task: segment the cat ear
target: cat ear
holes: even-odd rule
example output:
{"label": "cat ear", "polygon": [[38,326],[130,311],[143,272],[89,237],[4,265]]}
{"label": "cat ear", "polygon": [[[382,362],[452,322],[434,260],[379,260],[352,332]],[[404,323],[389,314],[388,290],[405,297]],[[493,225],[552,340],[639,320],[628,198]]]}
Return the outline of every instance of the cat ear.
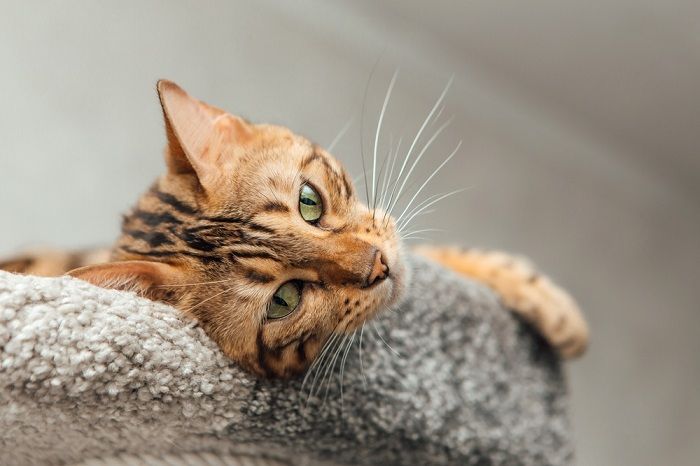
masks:
{"label": "cat ear", "polygon": [[157,84],[158,93],[164,115],[168,145],[166,157],[169,171],[174,174],[194,174],[205,189],[213,185],[226,170],[228,160],[224,160],[227,145],[250,133],[250,126],[242,120],[192,97],[176,84],[167,80],[159,80]]}
{"label": "cat ear", "polygon": [[167,264],[155,262],[134,260],[100,264],[81,267],[68,272],[67,275],[80,279],[101,287],[119,290],[132,291],[148,299],[173,303],[176,299],[174,288],[166,285],[178,284],[182,282],[181,272],[174,266]]}

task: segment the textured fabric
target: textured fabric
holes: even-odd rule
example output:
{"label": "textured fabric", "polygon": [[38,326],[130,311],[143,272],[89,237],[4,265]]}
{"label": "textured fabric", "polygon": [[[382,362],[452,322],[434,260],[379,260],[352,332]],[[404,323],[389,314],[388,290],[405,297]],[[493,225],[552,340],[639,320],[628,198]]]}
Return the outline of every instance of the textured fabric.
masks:
{"label": "textured fabric", "polygon": [[168,454],[163,456],[145,455],[131,455],[127,454],[110,457],[90,459],[73,466],[287,466],[289,463],[262,458],[257,457],[245,456],[218,455],[210,452],[204,452],[200,453]]}
{"label": "textured fabric", "polygon": [[[566,390],[558,360],[536,334],[501,307],[488,290],[420,258],[411,258],[412,284],[402,306],[383,314],[376,323],[365,326],[361,355],[356,341],[347,356],[340,399],[339,360],[320,396],[309,399],[300,389],[302,380],[270,381],[253,378],[224,357],[198,326],[179,317],[176,309],[139,298],[130,293],[101,289],[68,277],[50,279],[0,273],[0,464],[7,466],[23,464],[62,464],[121,454],[160,456],[202,452],[262,457],[294,464],[319,464],[326,461],[342,464],[489,464],[558,465],[571,463],[572,452],[566,408]],[[395,355],[379,337],[378,332],[399,355]]]}

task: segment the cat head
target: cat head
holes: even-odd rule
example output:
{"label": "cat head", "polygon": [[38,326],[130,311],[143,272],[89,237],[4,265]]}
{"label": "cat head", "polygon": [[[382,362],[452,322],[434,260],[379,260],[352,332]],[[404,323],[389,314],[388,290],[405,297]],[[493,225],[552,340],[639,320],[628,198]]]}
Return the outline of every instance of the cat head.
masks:
{"label": "cat head", "polygon": [[400,241],[393,218],[360,202],[350,179],[341,164],[322,148],[283,127],[252,123],[195,99],[171,81],[159,81],[157,88],[164,114],[167,139],[166,158],[167,170],[124,218],[122,233],[112,252],[112,262],[78,269],[70,274],[101,286],[136,291],[140,295],[172,304],[186,314],[194,316],[227,355],[245,367],[261,375],[284,377],[305,371],[332,334],[349,334],[400,298],[406,279]]}

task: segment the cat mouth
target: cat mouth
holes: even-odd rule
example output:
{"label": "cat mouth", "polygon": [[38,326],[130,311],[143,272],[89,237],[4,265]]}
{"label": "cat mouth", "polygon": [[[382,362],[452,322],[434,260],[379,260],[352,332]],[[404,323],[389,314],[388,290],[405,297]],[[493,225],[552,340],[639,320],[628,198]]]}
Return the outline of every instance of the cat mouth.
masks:
{"label": "cat mouth", "polygon": [[369,284],[365,284],[365,285],[361,287],[361,289],[366,290],[370,290],[381,287],[383,285],[384,285],[393,281],[393,275],[394,274],[390,273],[380,280],[377,280]]}

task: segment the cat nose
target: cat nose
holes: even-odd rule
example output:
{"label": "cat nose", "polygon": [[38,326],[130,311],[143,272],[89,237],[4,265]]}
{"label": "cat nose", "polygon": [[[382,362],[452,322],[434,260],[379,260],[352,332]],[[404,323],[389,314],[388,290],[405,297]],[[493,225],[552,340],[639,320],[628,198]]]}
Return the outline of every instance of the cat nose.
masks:
{"label": "cat nose", "polygon": [[388,277],[389,272],[389,268],[387,264],[384,256],[381,251],[377,250],[374,257],[374,261],[370,272],[367,278],[367,286],[370,286],[379,281],[383,280]]}

